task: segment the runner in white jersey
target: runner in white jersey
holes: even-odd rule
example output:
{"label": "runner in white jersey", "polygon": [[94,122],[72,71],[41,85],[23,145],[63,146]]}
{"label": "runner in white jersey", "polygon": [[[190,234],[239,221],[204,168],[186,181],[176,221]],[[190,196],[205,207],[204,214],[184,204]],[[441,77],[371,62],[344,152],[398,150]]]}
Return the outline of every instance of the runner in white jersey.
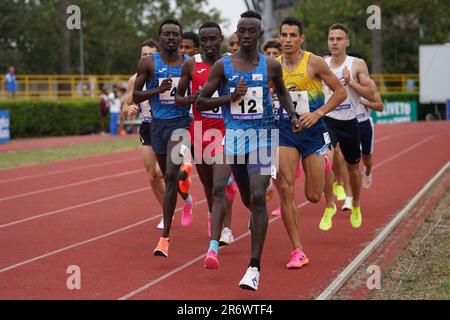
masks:
{"label": "runner in white jersey", "polygon": [[362,183],[363,188],[370,188],[372,181],[372,176],[371,172],[373,163],[372,160],[374,137],[374,125],[371,116],[370,117],[371,110],[382,112],[384,108],[381,97],[377,91],[376,85],[374,81],[370,78],[370,86],[375,92],[373,101],[363,99],[358,103],[356,116],[358,121],[360,133],[360,140],[363,164],[364,164],[364,173]]}
{"label": "runner in white jersey", "polygon": [[[334,110],[325,116],[325,121],[329,131],[333,148],[339,144],[349,172],[352,195],[352,213],[350,217],[350,223],[355,228],[359,228],[362,223],[362,219],[360,205],[360,194],[362,181],[359,166],[361,155],[358,123],[356,117],[356,108],[362,96],[369,100],[373,99],[374,92],[367,84],[369,80],[368,70],[364,60],[347,56],[346,51],[350,43],[348,36],[348,30],[343,24],[335,24],[330,27],[328,37],[328,46],[332,56],[325,60],[335,74],[344,84],[348,94],[347,99],[339,106]],[[320,225],[320,229],[326,231],[331,229],[332,225],[332,218],[337,210],[332,190],[333,182],[333,174],[330,172],[326,174],[325,189],[325,194],[327,205]],[[330,89],[324,84],[325,99],[328,100],[331,95]],[[332,158],[333,154],[331,151],[329,157]]]}

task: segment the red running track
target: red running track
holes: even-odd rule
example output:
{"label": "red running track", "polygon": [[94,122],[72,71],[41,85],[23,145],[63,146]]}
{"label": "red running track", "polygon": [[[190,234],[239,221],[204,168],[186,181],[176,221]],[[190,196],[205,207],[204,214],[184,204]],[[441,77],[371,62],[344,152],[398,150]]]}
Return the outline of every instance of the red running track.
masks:
{"label": "red running track", "polygon": [[[247,230],[248,212],[238,198],[235,202],[233,217],[233,232],[237,241],[220,251],[220,268],[216,270],[204,270],[203,260],[209,241],[207,235],[207,207],[198,178],[194,178],[192,192],[197,201],[194,211],[194,223],[188,227],[180,227],[180,200],[171,235],[170,255],[168,259],[153,256],[152,252],[161,232],[155,228],[161,216],[161,209],[149,189],[141,162],[139,151],[66,161],[50,164],[0,171],[0,299],[266,299],[309,299],[318,295],[406,204],[450,159],[450,123],[436,122],[376,127],[374,182],[371,189],[362,191],[363,227],[357,231],[352,228],[348,220],[349,216],[341,211],[335,216],[332,230],[325,233],[318,228],[325,201],[315,205],[306,202],[303,193],[302,180],[297,187],[297,200],[300,207],[302,241],[311,263],[301,270],[285,270],[291,246],[280,218],[271,218],[263,256],[260,288],[256,293],[238,289],[238,283],[244,272],[249,259],[250,239]],[[66,283],[69,276],[66,271],[71,264],[81,268],[81,290],[68,290]],[[269,211],[278,206],[279,200],[276,196],[268,205]]]}

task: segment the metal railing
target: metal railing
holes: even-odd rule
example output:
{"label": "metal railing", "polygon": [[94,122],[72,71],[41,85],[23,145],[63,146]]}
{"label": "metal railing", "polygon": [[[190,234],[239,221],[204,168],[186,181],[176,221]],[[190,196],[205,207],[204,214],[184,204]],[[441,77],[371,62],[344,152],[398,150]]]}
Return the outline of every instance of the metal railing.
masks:
{"label": "metal railing", "polygon": [[[128,80],[131,75],[86,75],[82,76],[78,75],[31,75],[16,75],[18,89],[16,93],[16,98],[23,99],[66,99],[97,98],[100,94],[101,88],[105,87],[111,90],[114,84],[122,85],[126,86]],[[419,92],[419,76],[416,74],[375,74],[371,76],[377,84],[380,93],[393,92],[391,93]],[[5,75],[1,75],[0,80],[1,84],[0,99],[6,99],[5,85]]]}
{"label": "metal railing", "polygon": [[[101,88],[106,87],[110,92],[114,84],[122,85],[126,86],[128,80],[131,75],[86,75],[82,76],[78,75],[31,75],[16,75],[17,85],[18,89],[16,93],[16,98],[27,99],[68,99],[91,98],[97,98],[100,94]],[[0,98],[6,98],[5,85],[4,87],[5,75],[0,76],[1,88],[1,93]]]}

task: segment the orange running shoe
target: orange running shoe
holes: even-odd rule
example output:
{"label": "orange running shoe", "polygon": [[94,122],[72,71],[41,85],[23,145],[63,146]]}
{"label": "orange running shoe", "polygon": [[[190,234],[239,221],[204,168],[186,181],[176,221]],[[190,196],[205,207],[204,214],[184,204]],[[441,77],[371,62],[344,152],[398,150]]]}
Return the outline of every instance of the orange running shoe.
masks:
{"label": "orange running shoe", "polygon": [[160,237],[160,239],[157,246],[154,251],[154,255],[157,256],[168,257],[169,242],[169,238]]}

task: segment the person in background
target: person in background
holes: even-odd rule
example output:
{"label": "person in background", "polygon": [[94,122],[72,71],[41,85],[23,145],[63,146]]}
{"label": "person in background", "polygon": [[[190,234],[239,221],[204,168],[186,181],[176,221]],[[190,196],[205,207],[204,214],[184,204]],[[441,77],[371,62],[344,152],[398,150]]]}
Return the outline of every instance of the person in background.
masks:
{"label": "person in background", "polygon": [[192,32],[184,32],[182,35],[182,41],[178,50],[180,54],[186,54],[191,57],[199,53],[200,51],[200,46],[199,37],[196,33]]}
{"label": "person in background", "polygon": [[17,87],[17,83],[15,75],[15,68],[12,66],[9,67],[9,72],[6,74],[5,79],[5,87],[6,97],[9,98],[14,98],[16,97]]}
{"label": "person in background", "polygon": [[283,53],[282,50],[282,46],[278,39],[270,39],[263,44],[262,49],[262,50],[268,57],[276,59],[277,58]]}
{"label": "person in background", "polygon": [[109,109],[110,113],[110,134],[113,135],[118,135],[118,126],[119,116],[121,109],[121,105],[122,105],[120,97],[121,93],[120,88],[116,83],[113,87],[113,91],[109,94],[108,99],[109,97],[110,107]]}
{"label": "person in background", "polygon": [[106,132],[106,119],[109,111],[109,107],[108,92],[106,88],[107,87],[103,87],[101,92],[99,105],[100,109],[100,134],[105,136]]}
{"label": "person in background", "polygon": [[[125,120],[128,116],[128,111],[121,107],[120,113],[119,114],[119,132],[120,136],[124,136],[127,135],[127,131],[125,129]],[[121,105],[122,107],[125,102],[126,98],[126,86],[121,85],[119,91],[120,91],[120,95]]]}
{"label": "person in background", "polygon": [[229,54],[233,54],[238,51],[239,51],[240,47],[240,43],[238,38],[236,33],[237,32],[233,33],[229,40],[228,45],[229,50]]}

